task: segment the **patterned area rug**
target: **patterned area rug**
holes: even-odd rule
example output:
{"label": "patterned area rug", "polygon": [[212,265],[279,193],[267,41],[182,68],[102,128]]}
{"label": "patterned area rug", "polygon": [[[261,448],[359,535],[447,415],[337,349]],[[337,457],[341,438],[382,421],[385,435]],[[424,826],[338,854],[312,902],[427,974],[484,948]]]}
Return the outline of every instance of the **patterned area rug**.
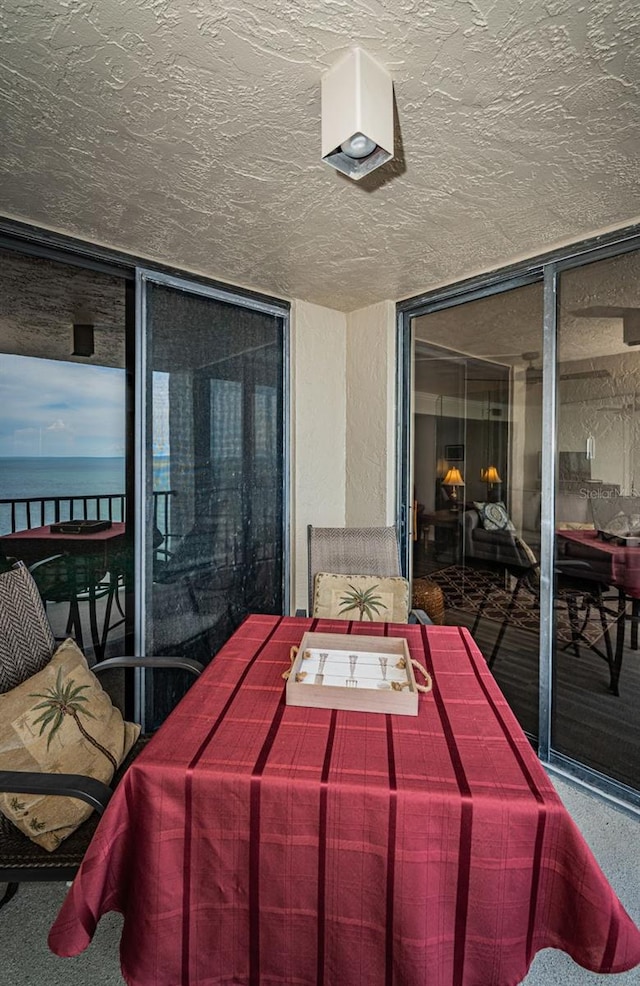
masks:
{"label": "patterned area rug", "polygon": [[[483,611],[482,620],[488,619],[500,624],[505,620],[514,582],[507,588],[503,575],[498,572],[454,565],[429,573],[428,577],[441,586],[445,600],[445,609],[460,609],[475,614],[488,592],[489,600]],[[510,616],[510,625],[535,633],[539,631],[539,607],[537,599],[525,586],[520,589],[515,607]],[[586,607],[579,596],[580,605],[577,614],[577,626],[586,643],[593,646],[600,641],[604,633],[598,609],[594,606]],[[556,629],[558,641],[563,646],[571,643],[571,628],[566,601],[560,601],[556,613]],[[612,644],[615,645],[615,615],[612,611],[607,620]]]}

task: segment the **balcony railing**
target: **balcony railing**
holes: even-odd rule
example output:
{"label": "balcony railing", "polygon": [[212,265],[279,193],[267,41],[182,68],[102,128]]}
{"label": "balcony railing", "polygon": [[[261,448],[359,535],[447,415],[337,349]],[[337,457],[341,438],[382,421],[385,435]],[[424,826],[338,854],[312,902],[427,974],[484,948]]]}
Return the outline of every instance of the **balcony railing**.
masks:
{"label": "balcony railing", "polygon": [[[126,497],[124,493],[74,496],[31,497],[25,498],[0,499],[0,534],[7,534],[60,522],[83,519],[121,521],[125,520],[125,507]],[[153,509],[154,525],[164,538],[170,532],[170,501],[175,491],[158,491],[153,493]]]}

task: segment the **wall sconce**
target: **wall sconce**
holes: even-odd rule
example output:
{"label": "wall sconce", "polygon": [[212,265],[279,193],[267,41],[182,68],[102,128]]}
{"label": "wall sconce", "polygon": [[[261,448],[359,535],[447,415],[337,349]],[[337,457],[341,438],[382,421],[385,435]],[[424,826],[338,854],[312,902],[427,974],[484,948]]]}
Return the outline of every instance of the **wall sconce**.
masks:
{"label": "wall sconce", "polygon": [[72,355],[84,357],[90,357],[94,355],[94,324],[89,324],[75,323],[73,326],[73,344]]}
{"label": "wall sconce", "polygon": [[393,110],[393,85],[391,77],[385,69],[360,47],[355,47],[322,76],[321,84],[322,116],[322,160],[354,180],[358,180],[393,158],[394,139]]}
{"label": "wall sconce", "polygon": [[451,488],[449,495],[451,502],[450,511],[455,512],[459,511],[458,496],[458,488],[464,486],[464,481],[458,468],[453,465],[447,472],[442,481],[442,486]]}
{"label": "wall sconce", "polygon": [[589,435],[586,440],[586,444],[585,455],[587,460],[591,460],[595,459],[595,440],[593,436]]}

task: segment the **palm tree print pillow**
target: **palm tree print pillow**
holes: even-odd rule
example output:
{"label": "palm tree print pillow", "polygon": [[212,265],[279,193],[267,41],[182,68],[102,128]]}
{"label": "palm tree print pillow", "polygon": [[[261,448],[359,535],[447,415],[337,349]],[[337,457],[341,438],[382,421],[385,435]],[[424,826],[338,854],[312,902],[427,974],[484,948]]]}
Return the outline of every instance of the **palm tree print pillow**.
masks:
{"label": "palm tree print pillow", "polygon": [[318,573],[315,578],[313,616],[319,618],[354,620],[360,622],[391,622],[404,623],[408,622],[409,602],[409,582],[402,577],[381,577],[361,575],[344,575],[329,573]]}
{"label": "palm tree print pillow", "polygon": [[[126,722],[88,666],[86,660],[74,641],[69,639],[60,645],[46,667],[15,688],[0,696],[0,769],[87,774],[108,784],[117,768],[134,744],[140,732],[139,725]],[[65,797],[1,793],[0,811],[37,844],[50,851],[54,850],[91,814],[92,808],[78,799]]]}

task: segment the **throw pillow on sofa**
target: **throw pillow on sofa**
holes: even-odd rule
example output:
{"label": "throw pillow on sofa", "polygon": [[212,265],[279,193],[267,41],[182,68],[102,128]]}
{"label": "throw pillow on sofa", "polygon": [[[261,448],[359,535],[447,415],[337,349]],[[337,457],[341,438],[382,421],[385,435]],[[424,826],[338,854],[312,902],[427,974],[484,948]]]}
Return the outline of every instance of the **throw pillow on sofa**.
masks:
{"label": "throw pillow on sofa", "polygon": [[478,513],[481,525],[488,531],[495,531],[506,530],[514,532],[516,529],[509,517],[504,503],[500,501],[494,502],[482,502],[474,501],[474,506]]}

